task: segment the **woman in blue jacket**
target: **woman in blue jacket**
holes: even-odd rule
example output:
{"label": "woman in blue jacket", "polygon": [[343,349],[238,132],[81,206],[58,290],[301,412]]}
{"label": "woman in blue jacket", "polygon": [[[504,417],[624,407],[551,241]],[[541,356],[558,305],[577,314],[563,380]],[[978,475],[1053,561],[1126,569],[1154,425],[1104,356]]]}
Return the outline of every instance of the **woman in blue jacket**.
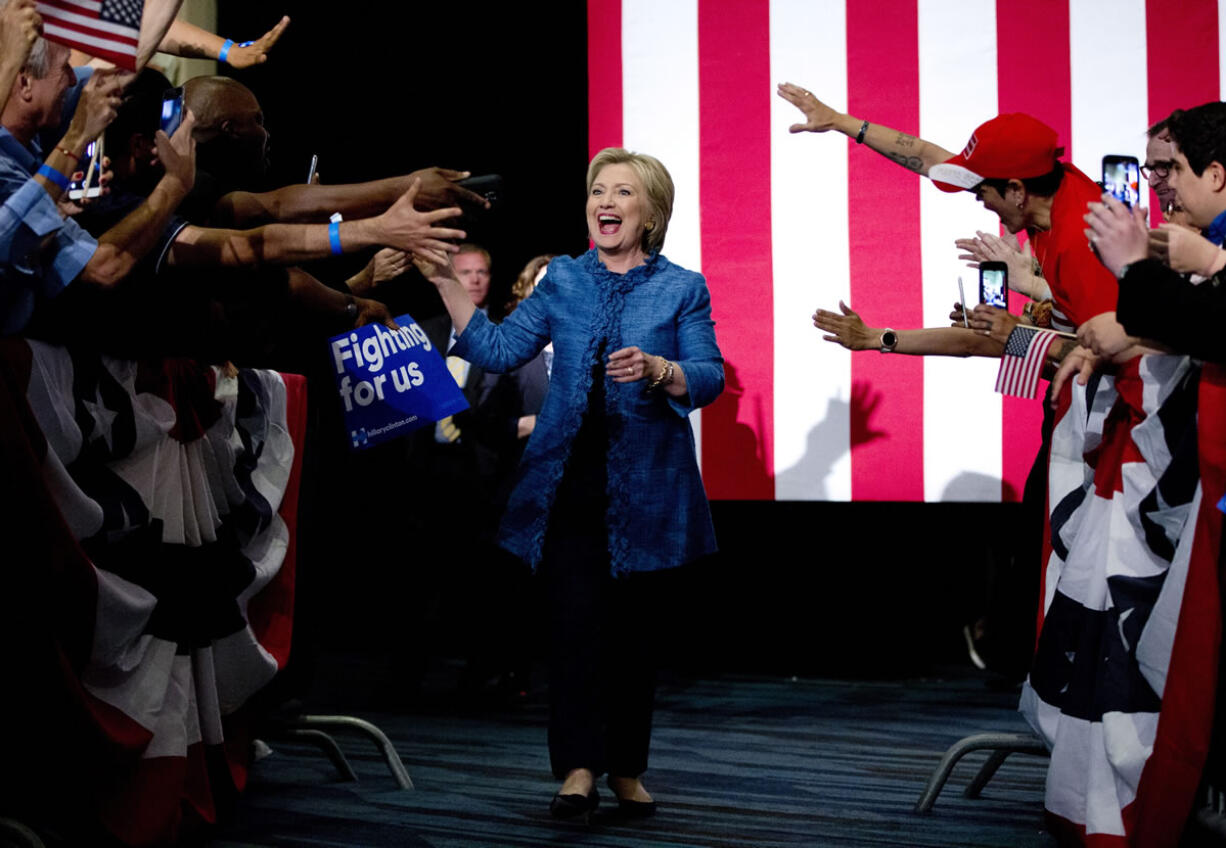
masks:
{"label": "woman in blue jacket", "polygon": [[588,169],[586,215],[593,249],[579,257],[553,259],[536,290],[502,324],[493,324],[475,308],[442,255],[415,257],[419,267],[438,289],[460,336],[450,352],[495,372],[524,364],[553,340],[554,355],[550,389],[522,461],[500,532],[500,544],[539,570],[550,610],[550,748],[552,771],[564,783],[550,805],[558,818],[586,817],[599,803],[594,780],[604,772],[624,814],[649,816],[656,808],[639,777],[646,770],[655,682],[654,653],[640,629],[652,591],[651,572],[681,565],[716,550],[710,514],[697,465],[688,413],[715,400],[723,388],[723,361],[715,339],[708,291],[702,275],[675,266],[660,254],[675,196],[671,177],[658,159],[612,147],[595,156]]}

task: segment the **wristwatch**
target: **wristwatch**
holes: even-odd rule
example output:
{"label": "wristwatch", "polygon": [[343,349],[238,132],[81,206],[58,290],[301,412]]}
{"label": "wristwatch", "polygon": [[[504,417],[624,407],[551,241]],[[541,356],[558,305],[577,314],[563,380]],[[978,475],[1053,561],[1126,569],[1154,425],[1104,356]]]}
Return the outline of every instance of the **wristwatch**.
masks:
{"label": "wristwatch", "polygon": [[893,329],[887,328],[882,333],[880,339],[880,352],[885,353],[890,353],[894,351],[898,341],[898,334]]}
{"label": "wristwatch", "polygon": [[345,310],[348,320],[352,322],[356,322],[359,311],[354,298],[352,295],[346,295],[346,303]]}

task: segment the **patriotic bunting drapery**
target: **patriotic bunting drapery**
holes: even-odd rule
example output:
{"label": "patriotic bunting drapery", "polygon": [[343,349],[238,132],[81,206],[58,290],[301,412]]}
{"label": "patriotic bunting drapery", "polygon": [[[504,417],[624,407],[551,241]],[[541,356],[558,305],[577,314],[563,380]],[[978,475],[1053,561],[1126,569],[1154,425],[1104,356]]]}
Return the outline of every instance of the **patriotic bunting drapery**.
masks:
{"label": "patriotic bunting drapery", "polygon": [[29,670],[31,688],[5,704],[6,772],[21,779],[5,791],[7,810],[45,816],[59,810],[68,822],[95,821],[128,845],[163,844],[172,839],[184,814],[212,820],[219,800],[244,784],[247,753],[242,707],[288,661],[294,581],[293,545],[300,453],[305,424],[305,381],[299,377],[244,369],[233,378],[179,359],[141,365],[33,342],[6,340],[0,345],[1,411],[6,433],[5,471],[26,509],[5,503],[10,540],[9,579],[20,591],[8,594],[2,617],[12,631],[3,642],[5,667]]}

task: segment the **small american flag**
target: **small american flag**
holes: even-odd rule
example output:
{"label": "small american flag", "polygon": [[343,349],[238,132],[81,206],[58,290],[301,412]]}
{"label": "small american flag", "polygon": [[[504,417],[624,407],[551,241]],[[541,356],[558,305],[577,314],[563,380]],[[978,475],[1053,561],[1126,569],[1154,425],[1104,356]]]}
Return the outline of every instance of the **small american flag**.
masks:
{"label": "small american flag", "polygon": [[129,70],[135,70],[136,59],[143,6],[142,0],[46,0],[40,0],[36,6],[44,22],[44,35],[47,39],[75,48]]}
{"label": "small american flag", "polygon": [[1006,395],[1031,399],[1038,398],[1038,385],[1048,350],[1059,334],[1046,330],[1018,325],[1012,331],[1007,341],[1003,354],[996,384],[996,391]]}

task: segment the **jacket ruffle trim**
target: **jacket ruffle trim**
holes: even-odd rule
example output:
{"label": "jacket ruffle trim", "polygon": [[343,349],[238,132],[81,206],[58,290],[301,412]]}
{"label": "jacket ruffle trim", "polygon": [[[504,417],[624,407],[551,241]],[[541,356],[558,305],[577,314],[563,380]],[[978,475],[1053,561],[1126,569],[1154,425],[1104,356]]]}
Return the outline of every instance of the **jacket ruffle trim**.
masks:
{"label": "jacket ruffle trim", "polygon": [[[623,274],[611,272],[591,249],[578,259],[579,264],[595,281],[599,295],[582,361],[590,364],[582,370],[562,423],[564,443],[551,461],[545,478],[551,482],[534,496],[537,507],[532,522],[527,560],[534,566],[540,562],[549,520],[558,487],[565,471],[565,461],[582,424],[592,386],[591,365],[621,347],[621,321],[626,294],[653,275],[668,262],[657,253],[650,254],[645,262]],[[630,572],[629,520],[631,508],[630,483],[626,472],[631,446],[623,439],[624,423],[617,402],[617,392],[634,386],[617,384],[605,373],[605,413],[608,427],[607,472],[607,522],[611,572],[616,577]]]}

